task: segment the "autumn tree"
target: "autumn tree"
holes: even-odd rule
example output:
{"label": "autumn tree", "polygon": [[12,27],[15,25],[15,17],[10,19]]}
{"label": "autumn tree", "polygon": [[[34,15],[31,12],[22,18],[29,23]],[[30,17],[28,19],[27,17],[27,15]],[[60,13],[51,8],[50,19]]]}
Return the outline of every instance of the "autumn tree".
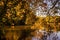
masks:
{"label": "autumn tree", "polygon": [[[0,3],[1,1],[0,5],[0,9],[1,7],[0,12],[1,13],[0,16],[1,14],[0,19],[1,19],[0,22],[1,22],[0,25],[9,25],[7,26],[14,24],[15,25],[19,25],[32,24],[35,22],[36,17],[34,13],[30,8],[30,4],[25,0],[1,0]],[[29,20],[29,24],[28,22]],[[34,19],[33,20],[33,18],[34,18]]]}
{"label": "autumn tree", "polygon": [[[56,18],[56,17],[60,15],[59,13],[60,13],[59,11],[60,9],[59,5],[60,1],[58,0],[35,0],[31,2],[31,0],[30,1],[31,6],[30,4],[31,8],[35,11],[33,12],[36,12],[36,15],[41,18],[41,17],[44,18],[45,16],[46,20],[45,19],[41,21],[38,20],[38,22],[36,22],[36,24],[38,27],[37,27],[38,29],[41,25],[41,23],[43,28],[43,24],[45,28],[46,26],[49,30],[54,29],[58,26],[55,25],[57,25],[55,21],[57,21]],[[47,18],[46,19],[46,17],[47,17]],[[41,20],[41,19],[40,18],[40,20]],[[53,25],[52,26],[52,24],[53,24]],[[40,26],[38,26],[38,25],[39,25]]]}

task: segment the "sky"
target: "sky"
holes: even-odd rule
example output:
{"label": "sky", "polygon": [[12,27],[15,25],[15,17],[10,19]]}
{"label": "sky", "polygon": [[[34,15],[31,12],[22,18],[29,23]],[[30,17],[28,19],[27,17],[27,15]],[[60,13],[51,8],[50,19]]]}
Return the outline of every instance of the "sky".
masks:
{"label": "sky", "polygon": [[[34,8],[34,10],[37,10],[35,12],[36,13],[36,16],[40,16],[40,17],[46,17],[47,14],[47,12],[53,5],[51,4],[54,3],[54,1],[56,1],[56,0],[53,1],[45,0],[43,2],[47,4],[46,8],[43,7],[42,6],[39,6],[39,3],[37,4],[37,7],[34,6],[34,5],[30,4],[30,6]],[[58,13],[56,13],[56,15],[60,16],[60,9],[58,9]],[[57,7],[58,6],[59,6],[58,3],[55,6]],[[53,12],[50,12],[52,16],[54,15],[52,14]],[[45,11],[47,9],[47,11]],[[51,3],[51,2],[53,2]],[[34,7],[35,7],[35,8]]]}

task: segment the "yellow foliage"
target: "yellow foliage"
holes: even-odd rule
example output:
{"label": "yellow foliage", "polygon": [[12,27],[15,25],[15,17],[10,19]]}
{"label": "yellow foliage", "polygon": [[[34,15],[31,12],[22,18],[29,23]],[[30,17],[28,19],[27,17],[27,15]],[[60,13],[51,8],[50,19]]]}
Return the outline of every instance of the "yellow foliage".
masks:
{"label": "yellow foliage", "polygon": [[0,2],[0,6],[4,6],[4,2]]}

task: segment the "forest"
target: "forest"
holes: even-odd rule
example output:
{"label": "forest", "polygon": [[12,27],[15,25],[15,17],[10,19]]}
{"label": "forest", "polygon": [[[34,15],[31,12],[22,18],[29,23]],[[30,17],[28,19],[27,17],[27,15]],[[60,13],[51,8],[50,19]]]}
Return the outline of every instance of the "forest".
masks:
{"label": "forest", "polygon": [[[56,32],[60,31],[60,0],[0,0],[0,39],[2,40],[6,40],[4,39],[9,40],[32,40],[31,38],[35,33],[37,29],[37,31],[42,30],[48,32],[46,33]],[[31,39],[28,39],[29,38]]]}

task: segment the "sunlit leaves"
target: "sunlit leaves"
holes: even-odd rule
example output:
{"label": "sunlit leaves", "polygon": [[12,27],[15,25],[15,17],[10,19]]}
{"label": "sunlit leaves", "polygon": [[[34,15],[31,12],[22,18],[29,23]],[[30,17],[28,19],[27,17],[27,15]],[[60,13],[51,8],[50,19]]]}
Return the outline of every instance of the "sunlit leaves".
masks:
{"label": "sunlit leaves", "polygon": [[0,6],[4,6],[4,2],[2,1],[0,1]]}
{"label": "sunlit leaves", "polygon": [[[32,13],[32,9],[31,11],[30,6],[28,2],[24,0],[19,0],[21,1],[17,0],[12,0],[14,1],[9,0],[8,1],[4,1],[4,6],[5,7],[7,8],[4,9],[5,13],[4,16],[2,15],[3,16],[2,19],[3,17],[5,18],[1,20],[7,24],[7,25],[10,24],[14,23],[15,24],[19,24],[17,23],[21,24],[25,23],[26,24],[30,24],[28,23],[33,24],[35,22],[36,16],[36,14],[35,16],[33,11]],[[3,4],[3,3],[0,3],[2,6]],[[15,6],[15,4],[16,4],[16,5]],[[10,21],[7,21],[8,20]]]}
{"label": "sunlit leaves", "polygon": [[[28,12],[31,14],[27,14],[26,17],[27,17],[26,20],[26,24],[34,24],[36,17],[33,13],[34,12]],[[34,20],[34,18],[35,18],[35,19]]]}
{"label": "sunlit leaves", "polygon": [[[47,31],[51,30],[49,31],[53,30],[54,31],[58,30],[58,28],[60,21],[59,20],[60,16],[47,16],[44,18],[43,16],[41,19],[41,17],[37,20],[39,21],[36,21],[32,28],[33,30],[35,28],[41,30],[39,29],[44,30],[45,29]],[[42,27],[42,28],[41,29],[41,27]],[[56,29],[56,27],[57,27],[57,28]]]}
{"label": "sunlit leaves", "polygon": [[6,18],[2,18],[2,21],[5,22],[8,20]]}

